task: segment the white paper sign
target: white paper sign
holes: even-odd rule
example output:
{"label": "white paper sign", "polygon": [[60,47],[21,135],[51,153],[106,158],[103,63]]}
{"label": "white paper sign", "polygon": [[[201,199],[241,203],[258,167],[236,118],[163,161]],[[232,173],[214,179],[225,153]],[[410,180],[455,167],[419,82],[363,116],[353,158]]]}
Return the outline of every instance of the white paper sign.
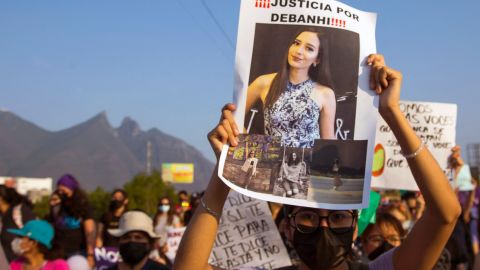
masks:
{"label": "white paper sign", "polygon": [[335,1],[242,0],[241,6],[236,55],[234,98],[237,108],[235,119],[239,127],[252,137],[244,137],[238,149],[223,148],[218,175],[232,189],[254,198],[301,206],[334,209],[349,209],[367,207],[370,187],[370,172],[372,163],[378,99],[368,87],[370,68],[366,63],[367,56],[376,52],[375,39],[376,14],[364,12]]}
{"label": "white paper sign", "polygon": [[186,227],[176,228],[172,227],[168,227],[167,230],[167,242],[168,250],[166,254],[165,255],[173,262],[175,259],[178,248],[182,238],[186,229]]}
{"label": "white paper sign", "polygon": [[275,224],[272,218],[267,202],[248,197],[237,192],[231,191],[227,199],[223,211],[219,226],[215,243],[210,258],[209,263],[224,269],[235,269],[243,267],[259,267],[263,269],[274,269],[291,265],[291,261]]}
{"label": "white paper sign", "polygon": [[[450,149],[455,145],[457,106],[453,104],[422,102],[400,101],[400,108],[416,133],[423,141],[446,174],[449,173],[447,161],[451,153]],[[418,188],[406,160],[400,153],[400,147],[394,135],[384,120],[379,116],[376,140],[374,163],[372,173],[374,176],[372,180],[372,187],[392,189],[400,189],[418,191]]]}

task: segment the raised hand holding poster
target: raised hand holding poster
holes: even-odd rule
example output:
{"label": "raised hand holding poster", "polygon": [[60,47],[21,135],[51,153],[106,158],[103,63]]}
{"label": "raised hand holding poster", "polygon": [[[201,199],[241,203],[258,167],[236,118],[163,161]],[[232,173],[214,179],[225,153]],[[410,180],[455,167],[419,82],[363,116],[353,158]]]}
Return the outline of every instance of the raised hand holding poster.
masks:
{"label": "raised hand holding poster", "polygon": [[240,137],[240,145],[236,148],[225,147],[220,159],[219,176],[231,188],[249,196],[265,200],[302,206],[335,209],[348,209],[366,207],[368,202],[370,180],[377,112],[377,99],[368,84],[370,70],[366,63],[366,58],[375,51],[375,31],[376,15],[360,11],[336,1],[266,1],[244,0],[241,4],[241,9],[237,45],[235,87],[234,98],[237,105],[236,122],[245,134]]}

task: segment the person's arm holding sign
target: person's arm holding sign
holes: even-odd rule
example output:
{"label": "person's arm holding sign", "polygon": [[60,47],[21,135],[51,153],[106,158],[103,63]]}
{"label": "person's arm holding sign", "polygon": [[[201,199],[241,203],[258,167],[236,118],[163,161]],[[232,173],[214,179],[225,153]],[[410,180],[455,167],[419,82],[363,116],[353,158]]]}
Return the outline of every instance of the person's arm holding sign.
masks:
{"label": "person's arm holding sign", "polygon": [[[382,55],[369,55],[368,62],[371,66],[371,76],[370,87],[375,90],[380,97],[380,113],[394,133],[408,162],[417,183],[425,199],[426,207],[425,213],[419,220],[401,246],[395,249],[393,255],[393,269],[432,269],[448,239],[460,214],[460,206],[445,176],[433,157],[416,135],[403,115],[399,108],[399,100],[402,77],[401,73],[386,66]],[[218,177],[215,171],[203,198],[202,207],[198,208],[180,244],[175,262],[174,269],[178,270],[189,269],[217,269],[207,264],[215,239],[220,215],[229,189]],[[236,137],[239,133],[232,114],[235,108],[231,103],[223,108],[221,121],[208,137],[213,148],[218,157],[224,144],[228,142],[233,146],[237,145]],[[391,262],[387,261],[387,270],[392,268]],[[380,266],[373,264],[371,269],[376,269]],[[302,268],[307,266],[302,263]]]}
{"label": "person's arm holding sign", "polygon": [[434,158],[412,129],[399,108],[399,102],[402,77],[401,73],[386,66],[383,57],[379,55],[370,55],[367,62],[372,65],[370,87],[376,91],[380,96],[379,112],[388,124],[400,144],[403,153],[407,160],[417,184],[425,199],[426,209],[423,215],[418,221],[400,247],[396,248],[393,258],[395,269],[432,269],[447,241],[454,227],[461,210],[457,199],[448,182],[447,178]]}
{"label": "person's arm holding sign", "polygon": [[[220,216],[226,199],[230,190],[221,180],[217,175],[217,168],[215,168],[209,184],[201,200],[201,205],[197,209],[186,230],[178,249],[174,264],[174,269],[178,270],[205,269],[218,269],[209,265],[208,261],[216,236]],[[227,104],[222,111],[222,118],[216,128],[208,134],[208,138],[218,160],[223,146],[227,142],[234,146],[238,145],[236,138],[239,132],[234,120],[232,113],[235,109],[234,104]]]}

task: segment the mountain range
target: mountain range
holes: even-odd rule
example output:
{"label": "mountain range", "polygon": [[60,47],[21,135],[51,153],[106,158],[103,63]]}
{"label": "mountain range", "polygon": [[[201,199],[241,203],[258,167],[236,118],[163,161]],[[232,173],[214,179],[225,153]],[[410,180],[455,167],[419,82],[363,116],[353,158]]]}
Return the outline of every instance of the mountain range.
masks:
{"label": "mountain range", "polygon": [[155,127],[144,132],[135,120],[126,117],[118,128],[111,127],[106,114],[103,112],[84,122],[67,129],[53,132],[42,128],[8,111],[0,111],[0,175],[16,177],[51,177],[55,179],[66,173],[71,173],[81,182],[81,186],[88,191],[100,186],[108,190],[122,186],[136,174],[145,171],[147,155],[147,142],[150,141],[152,153],[151,162],[153,169],[160,169],[162,163],[194,163],[194,184],[176,184],[177,189],[184,189],[188,191],[199,191],[205,189],[215,165],[207,159],[194,147],[175,137],[164,133]]}

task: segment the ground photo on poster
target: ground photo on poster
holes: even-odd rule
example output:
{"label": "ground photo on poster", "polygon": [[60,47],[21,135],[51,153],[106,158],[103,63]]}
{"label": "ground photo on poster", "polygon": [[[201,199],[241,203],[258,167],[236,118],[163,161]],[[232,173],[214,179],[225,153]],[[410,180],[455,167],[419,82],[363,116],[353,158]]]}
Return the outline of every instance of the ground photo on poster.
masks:
{"label": "ground photo on poster", "polygon": [[225,154],[224,162],[221,166],[222,170],[221,178],[225,181],[235,190],[256,198],[286,203],[309,206],[313,203],[321,203],[333,205],[346,204],[358,204],[362,202],[365,179],[365,166],[368,140],[316,140],[313,148],[290,147],[282,146],[280,142],[281,138],[272,136],[255,134],[251,135],[241,133],[238,138],[238,146],[229,148],[221,155]]}
{"label": "ground photo on poster", "polygon": [[366,174],[365,169],[366,156],[368,140],[349,140],[345,141],[325,140],[317,140],[312,151],[312,161],[310,169],[310,187],[308,200],[313,201],[336,204],[350,204],[361,203],[363,196],[364,183]]}

